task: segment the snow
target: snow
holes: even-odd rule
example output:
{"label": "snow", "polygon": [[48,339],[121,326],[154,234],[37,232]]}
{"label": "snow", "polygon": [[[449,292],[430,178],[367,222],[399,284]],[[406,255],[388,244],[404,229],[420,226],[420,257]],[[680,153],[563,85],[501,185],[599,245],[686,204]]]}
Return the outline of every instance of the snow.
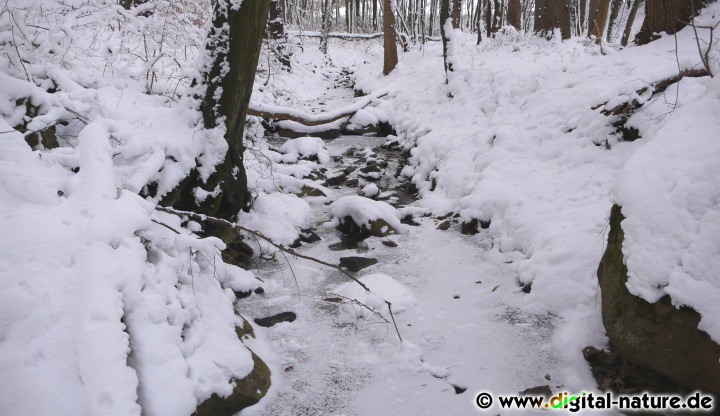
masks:
{"label": "snow", "polygon": [[284,142],[280,147],[280,151],[285,154],[286,157],[282,158],[282,161],[287,162],[297,162],[300,157],[308,158],[313,156],[317,157],[320,164],[328,164],[330,157],[326,150],[321,138],[307,136],[294,139],[290,139]]}
{"label": "snow", "polygon": [[[381,218],[398,232],[394,249],[371,236],[355,250],[379,259],[375,274],[359,276],[373,294],[333,270],[287,256],[293,270],[288,274],[272,246],[245,238],[268,261],[257,270],[266,293],[237,302],[233,292],[248,292],[260,287],[255,273],[222,262],[220,239],[197,237],[203,225],[154,208],[194,167],[206,180],[227,152],[223,128],[204,130],[190,83],[203,50],[204,30],[192,22],[207,19],[207,10],[183,15],[169,3],[146,19],[134,18],[150,5],[126,11],[113,1],[57,3],[26,1],[13,0],[1,15],[0,94],[0,351],[0,414],[190,415],[204,398],[231,393],[233,382],[252,371],[251,348],[271,366],[273,386],[266,400],[242,414],[468,414],[475,411],[471,394],[482,390],[506,394],[549,382],[566,389],[586,389],[595,383],[579,351],[586,345],[605,345],[595,272],[604,248],[607,219],[612,203],[623,206],[628,290],[650,302],[668,294],[676,306],[690,306],[701,314],[699,327],[720,343],[720,187],[718,183],[720,88],[717,78],[688,78],[655,97],[648,85],[683,70],[701,68],[692,29],[672,35],[642,47],[594,46],[581,39],[545,41],[509,30],[476,46],[474,36],[450,30],[453,72],[445,84],[440,42],[429,42],[402,55],[395,72],[382,77],[380,42],[331,40],[329,56],[321,56],[312,40],[293,50],[293,70],[287,73],[264,66],[254,88],[251,107],[319,121],[350,112],[330,124],[308,127],[286,120],[275,126],[313,133],[352,124],[390,123],[399,134],[390,138],[411,156],[399,175],[419,188],[420,201],[399,209],[372,199],[394,178],[372,172],[380,187],[360,176],[359,189],[328,189],[308,177],[322,168],[334,173],[344,168],[330,157],[343,154],[347,137],[327,142],[307,136],[274,147],[266,141],[258,118],[248,118],[245,162],[254,205],[250,212],[239,212],[238,222],[285,245],[293,244],[301,228],[328,224],[317,230],[323,241],[304,245],[298,251],[335,263],[344,253],[326,248],[340,238],[333,228],[347,216],[362,225]],[[263,317],[288,309],[299,313],[296,322],[256,329],[257,339],[239,340],[234,329],[246,318]],[[620,117],[601,113],[634,100],[643,106],[626,121],[643,136],[635,142],[622,141],[612,125]],[[437,217],[451,214],[459,221],[490,220],[490,228],[470,237],[437,229]],[[61,147],[30,149],[18,127],[25,123],[30,132],[54,123]],[[387,317],[386,299],[392,303],[403,343],[380,317],[355,304],[327,302],[332,293],[352,298]],[[368,162],[385,157],[371,137],[352,138]],[[354,69],[355,90],[369,94],[356,100],[351,89],[332,85],[343,67]],[[298,198],[304,185],[321,189],[328,197]],[[699,19],[715,24],[719,6],[713,3]],[[199,201],[219,194],[217,188],[192,190]],[[27,120],[22,99],[38,107],[38,116]],[[415,216],[416,228],[400,224],[401,215]],[[457,395],[452,386],[468,387],[466,395]],[[709,66],[718,73],[717,49]],[[532,284],[530,294],[522,293],[519,284]],[[142,60],[145,49],[158,60]],[[24,32],[11,40],[10,28]]]}
{"label": "snow", "polygon": [[[250,213],[239,215],[238,224],[254,231],[258,231],[278,244],[290,245],[298,236],[299,228],[307,225],[310,213],[310,208],[307,202],[295,195],[275,192],[270,194],[261,193],[254,201],[253,209]],[[263,251],[270,252],[275,251],[265,243],[259,243]]]}
{"label": "snow", "polygon": [[[406,311],[416,305],[417,301],[412,295],[409,289],[388,275],[378,273],[360,277],[358,280],[369,288],[369,292],[354,282],[344,284],[333,290],[332,294],[340,295],[345,301],[342,306],[342,311],[354,319],[359,318],[369,318],[374,313],[379,313],[389,319],[389,309],[385,301],[390,302],[393,314],[398,314]],[[371,311],[361,306],[366,305]]]}
{"label": "snow", "polygon": [[399,211],[387,203],[380,201],[375,201],[365,197],[354,195],[348,195],[340,198],[331,204],[330,209],[330,213],[333,218],[324,225],[327,227],[335,227],[342,223],[344,218],[349,217],[358,225],[368,225],[377,220],[383,220],[394,230],[401,233],[405,231],[405,226],[400,222],[401,216]]}
{"label": "snow", "polygon": [[373,183],[369,183],[363,187],[361,191],[362,191],[363,196],[370,198],[375,196],[379,194],[379,189],[377,185]]}

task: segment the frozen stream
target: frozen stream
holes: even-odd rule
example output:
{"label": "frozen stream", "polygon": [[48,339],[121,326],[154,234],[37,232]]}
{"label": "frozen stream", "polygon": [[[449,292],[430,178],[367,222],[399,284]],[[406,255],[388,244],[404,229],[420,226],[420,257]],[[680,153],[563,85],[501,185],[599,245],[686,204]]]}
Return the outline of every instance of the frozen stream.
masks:
{"label": "frozen stream", "polygon": [[[262,403],[241,413],[245,415],[458,415],[482,413],[474,405],[476,393],[483,391],[512,394],[530,387],[549,384],[556,392],[560,365],[551,340],[557,320],[549,316],[527,313],[521,306],[523,296],[512,267],[513,253],[499,253],[484,232],[471,236],[461,235],[457,223],[444,232],[436,228],[440,220],[430,217],[418,218],[419,226],[410,227],[409,234],[389,236],[399,247],[384,246],[380,238],[370,237],[360,248],[333,252],[328,246],[340,241],[340,232],[320,226],[329,219],[326,204],[344,195],[356,193],[366,181],[361,180],[359,187],[333,189],[327,198],[307,198],[313,208],[315,225],[322,241],[303,245],[299,250],[303,253],[334,263],[341,257],[358,255],[376,258],[380,262],[356,274],[385,273],[411,289],[418,302],[416,307],[395,316],[404,342],[400,342],[392,327],[380,321],[355,320],[342,313],[338,304],[324,301],[330,291],[347,281],[347,277],[334,270],[301,259],[290,259],[292,273],[280,254],[277,262],[260,269],[258,274],[264,281],[265,294],[241,300],[238,305],[247,318],[257,318],[292,310],[298,316],[294,322],[284,322],[269,328],[256,328],[270,353],[263,357],[273,369],[273,387]],[[383,138],[344,136],[326,143],[331,155],[342,155],[349,147],[373,148],[383,143]],[[381,189],[393,177],[398,161],[381,152],[389,163],[381,183]],[[355,160],[346,158],[334,162],[330,170],[342,170]]]}

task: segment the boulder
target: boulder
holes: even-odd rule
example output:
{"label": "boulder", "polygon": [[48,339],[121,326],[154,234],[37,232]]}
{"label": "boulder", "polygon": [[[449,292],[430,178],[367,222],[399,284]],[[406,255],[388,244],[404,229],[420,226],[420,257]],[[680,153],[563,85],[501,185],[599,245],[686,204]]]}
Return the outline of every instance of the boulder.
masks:
{"label": "boulder", "polygon": [[373,265],[378,263],[378,260],[374,258],[361,257],[357,256],[352,256],[350,257],[344,257],[340,258],[339,267],[344,267],[351,271],[356,272]]}
{"label": "boulder", "polygon": [[720,395],[720,346],[713,341],[708,334],[698,329],[700,316],[695,310],[686,307],[676,308],[667,295],[654,303],[650,303],[630,293],[626,286],[628,271],[623,259],[622,248],[624,234],[620,224],[624,217],[619,206],[615,205],[611,210],[609,235],[606,249],[597,272],[602,298],[602,318],[609,339],[618,352],[633,363],[649,368],[674,382],[691,390],[699,389]]}
{"label": "boulder", "polygon": [[263,318],[257,318],[253,321],[258,325],[264,327],[270,327],[282,322],[293,322],[296,318],[296,314],[293,312],[284,312],[271,316]]}
{"label": "boulder", "polygon": [[394,228],[389,225],[386,221],[380,218],[371,221],[367,224],[359,225],[355,223],[352,217],[348,216],[343,218],[337,228],[346,235],[361,239],[367,238],[371,236],[380,237],[384,237],[396,232]]}
{"label": "boulder", "polygon": [[[240,380],[233,380],[236,384],[231,394],[227,397],[220,397],[215,393],[208,399],[201,403],[193,414],[193,416],[232,416],[240,411],[257,403],[264,397],[271,385],[271,373],[268,367],[254,352],[250,351],[251,353],[254,366],[252,371],[244,378]],[[243,327],[236,326],[236,333],[239,339],[255,338],[254,330],[248,321],[242,316]]]}

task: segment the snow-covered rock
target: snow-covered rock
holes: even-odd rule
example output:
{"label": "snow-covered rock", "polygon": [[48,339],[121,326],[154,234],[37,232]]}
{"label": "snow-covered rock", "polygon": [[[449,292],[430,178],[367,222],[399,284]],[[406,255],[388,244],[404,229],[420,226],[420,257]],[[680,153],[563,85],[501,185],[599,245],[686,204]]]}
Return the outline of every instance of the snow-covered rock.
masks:
{"label": "snow-covered rock", "polygon": [[324,224],[328,227],[339,227],[345,232],[349,234],[358,234],[362,239],[371,235],[380,237],[385,236],[393,232],[400,233],[406,230],[405,226],[400,222],[401,216],[399,211],[387,203],[370,199],[362,196],[351,195],[340,198],[330,206],[330,213],[333,218],[328,222]]}

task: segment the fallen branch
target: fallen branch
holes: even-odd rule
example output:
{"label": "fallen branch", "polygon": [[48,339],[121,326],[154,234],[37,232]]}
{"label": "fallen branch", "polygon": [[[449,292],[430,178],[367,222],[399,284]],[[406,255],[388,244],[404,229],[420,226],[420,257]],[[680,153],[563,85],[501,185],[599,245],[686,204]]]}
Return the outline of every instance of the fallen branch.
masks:
{"label": "fallen branch", "polygon": [[[333,38],[337,39],[354,41],[365,40],[369,40],[374,39],[381,38],[385,35],[382,32],[378,33],[359,34],[355,33],[347,33],[336,32],[332,33],[328,33],[326,38]],[[309,37],[316,37],[320,38],[323,35],[318,31],[304,31],[301,33],[297,31],[288,31],[288,33],[293,34]]]}
{"label": "fallen branch", "polygon": [[[226,220],[189,211],[184,211],[162,206],[156,206],[155,210],[180,216],[184,216],[197,221],[204,222],[223,227],[228,227],[236,230],[245,232],[255,237],[265,241],[282,252],[326,266],[339,271],[348,277],[368,292],[373,293],[364,283],[349,273],[338,266],[313,257],[301,254],[292,249],[286,248],[276,243],[269,238],[263,235],[260,231],[252,230]],[[383,299],[388,308],[392,323],[397,334],[401,342],[403,342],[392,311],[391,303],[387,300]],[[385,322],[390,323],[381,314],[377,313]],[[169,228],[166,224],[160,224]],[[152,222],[160,223],[154,220]]]}
{"label": "fallen branch", "polygon": [[296,109],[290,107],[278,106],[262,103],[254,104],[250,103],[247,114],[253,116],[257,116],[268,119],[285,120],[293,121],[308,126],[313,126],[326,124],[351,115],[370,104],[373,101],[387,94],[387,90],[381,90],[364,97],[349,106],[333,111],[316,114],[309,113]]}

